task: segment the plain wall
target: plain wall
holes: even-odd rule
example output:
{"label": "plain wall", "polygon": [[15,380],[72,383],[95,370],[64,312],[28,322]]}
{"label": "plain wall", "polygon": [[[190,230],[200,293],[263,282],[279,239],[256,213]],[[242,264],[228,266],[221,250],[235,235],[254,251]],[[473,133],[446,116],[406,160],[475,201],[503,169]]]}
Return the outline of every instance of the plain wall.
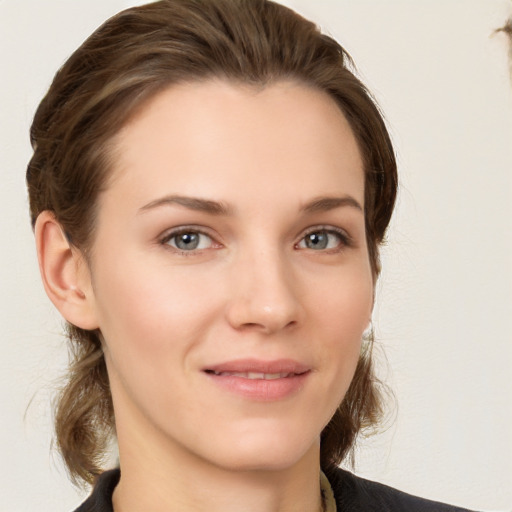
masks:
{"label": "plain wall", "polygon": [[[290,0],[285,2],[320,24],[347,48],[384,111],[397,149],[401,186],[398,206],[383,254],[383,274],[379,282],[374,320],[383,375],[394,390],[397,403],[390,414],[394,419],[383,434],[360,443],[355,471],[412,493],[481,510],[512,510],[512,337],[509,326],[512,312],[512,89],[509,80],[505,37],[489,37],[494,29],[503,24],[512,11],[509,0]],[[71,511],[84,497],[70,486],[58,458],[51,450],[51,395],[65,366],[66,350],[60,323],[40,285],[29,218],[23,173],[31,153],[28,136],[31,117],[57,69],[90,32],[110,15],[137,2],[111,0],[0,0],[0,162],[1,182],[0,323],[1,327],[0,390],[1,417],[0,444],[0,493],[3,511]]]}

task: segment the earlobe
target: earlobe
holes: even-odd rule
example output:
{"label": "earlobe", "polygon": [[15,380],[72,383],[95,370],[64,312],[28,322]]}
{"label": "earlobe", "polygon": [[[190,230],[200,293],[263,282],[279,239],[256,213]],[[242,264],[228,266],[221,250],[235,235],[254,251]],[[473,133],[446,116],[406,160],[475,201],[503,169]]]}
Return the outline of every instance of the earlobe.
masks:
{"label": "earlobe", "polygon": [[43,211],[37,218],[35,226],[35,238],[40,271],[45,291],[50,299],[65,319],[72,324],[83,329],[91,330],[98,328],[95,311],[94,296],[92,288],[89,269],[81,253],[69,243],[61,226],[51,211]]}

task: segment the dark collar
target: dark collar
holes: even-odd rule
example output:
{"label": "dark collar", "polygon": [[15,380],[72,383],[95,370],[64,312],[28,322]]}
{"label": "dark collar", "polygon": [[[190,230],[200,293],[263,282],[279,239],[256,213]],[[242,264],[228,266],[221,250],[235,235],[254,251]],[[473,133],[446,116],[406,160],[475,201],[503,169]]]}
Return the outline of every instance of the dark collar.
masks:
{"label": "dark collar", "polygon": [[[333,490],[338,512],[470,512],[465,509],[451,506],[413,496],[379,483],[363,479],[347,471],[337,468],[325,472]],[[99,477],[90,496],[75,512],[113,512],[112,497],[114,490],[120,479],[120,469],[115,469],[102,473]]]}
{"label": "dark collar", "polygon": [[120,469],[115,469],[103,472],[98,478],[96,482],[92,493],[87,500],[78,507],[75,512],[113,512],[112,497],[114,490],[120,479]]}

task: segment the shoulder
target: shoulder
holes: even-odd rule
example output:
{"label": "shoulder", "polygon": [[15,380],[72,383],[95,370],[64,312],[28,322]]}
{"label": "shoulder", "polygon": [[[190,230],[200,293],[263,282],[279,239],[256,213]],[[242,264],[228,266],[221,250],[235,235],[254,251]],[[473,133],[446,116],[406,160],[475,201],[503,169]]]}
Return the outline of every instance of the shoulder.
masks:
{"label": "shoulder", "polygon": [[113,469],[115,470],[104,471],[99,477],[94,486],[93,492],[91,494],[74,512],[113,512],[112,500],[112,496],[114,489],[119,481],[120,475],[120,469]]}
{"label": "shoulder", "polygon": [[340,469],[336,469],[326,473],[334,494],[338,511],[355,512],[470,512],[465,509],[417,497],[379,483],[358,477],[347,471]]}

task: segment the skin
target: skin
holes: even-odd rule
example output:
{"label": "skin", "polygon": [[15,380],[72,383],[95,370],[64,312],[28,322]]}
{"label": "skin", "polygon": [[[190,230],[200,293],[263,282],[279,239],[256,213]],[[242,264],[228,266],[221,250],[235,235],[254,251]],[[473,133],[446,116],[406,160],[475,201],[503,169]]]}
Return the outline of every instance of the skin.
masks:
{"label": "skin", "polygon": [[[68,245],[51,213],[43,212],[35,226],[41,269],[47,292],[65,317],[80,327],[101,329],[114,402],[122,477],[114,495],[115,512],[179,510],[239,511],[242,502],[244,511],[309,511],[320,509],[319,474],[319,436],[348,389],[359,355],[362,333],[368,323],[373,303],[373,283],[365,237],[363,164],[352,131],[336,103],[324,93],[293,82],[280,82],[260,89],[217,81],[172,86],[155,97],[115,137],[114,165],[107,190],[101,194],[94,243],[88,264]],[[248,396],[224,387],[204,370],[229,361],[248,358],[264,361],[291,359],[308,369],[301,384],[283,397]],[[198,235],[199,246],[183,243]]]}

